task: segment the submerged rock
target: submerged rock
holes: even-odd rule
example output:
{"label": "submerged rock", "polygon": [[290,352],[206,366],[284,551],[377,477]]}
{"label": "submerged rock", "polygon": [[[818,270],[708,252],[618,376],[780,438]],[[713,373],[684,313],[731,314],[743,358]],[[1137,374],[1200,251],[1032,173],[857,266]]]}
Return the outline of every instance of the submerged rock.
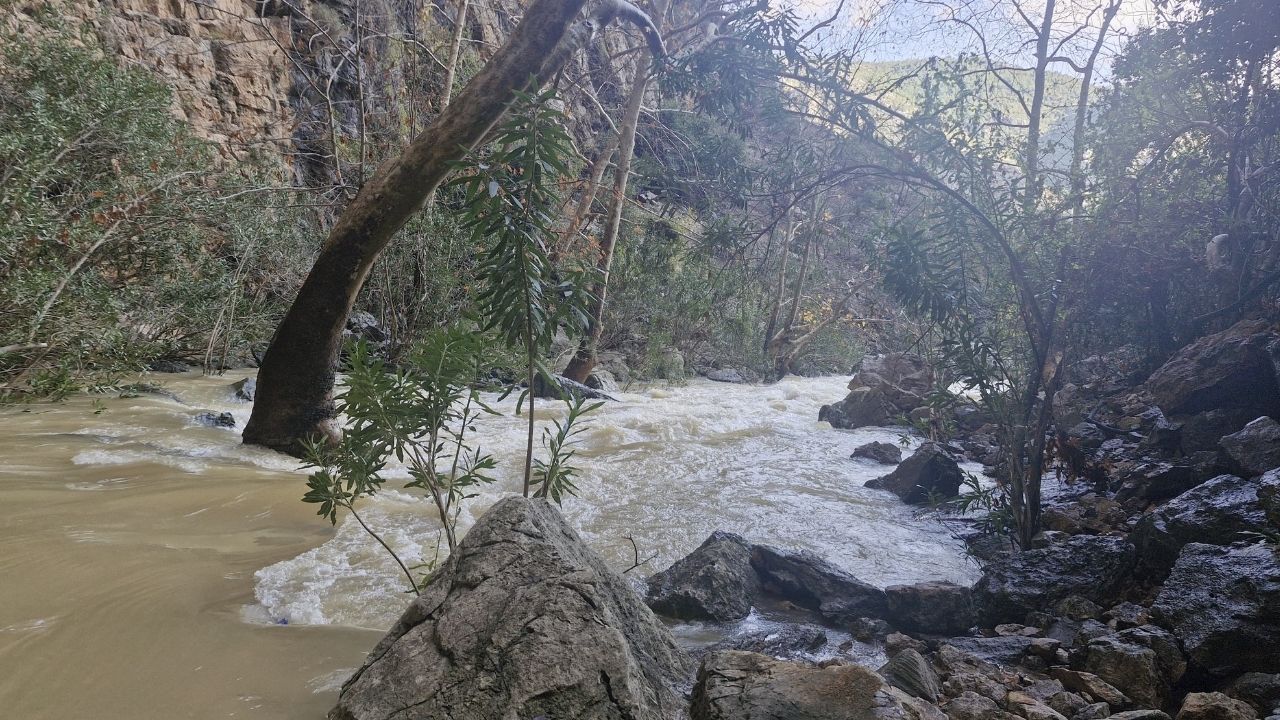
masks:
{"label": "submerged rock", "polygon": [[860,617],[884,617],[886,609],[885,595],[883,591],[862,581],[811,552],[786,550],[766,545],[753,545],[751,553],[751,562],[766,590],[774,593],[802,607],[820,612],[828,620],[846,625]]}
{"label": "submerged rock", "polygon": [[194,418],[194,423],[208,427],[217,427],[234,428],[237,422],[231,412],[220,412],[207,411],[197,414]]}
{"label": "submerged rock", "polygon": [[493,718],[554,718],[672,720],[684,717],[687,708],[680,691],[692,670],[690,661],[622,577],[593,554],[553,507],[544,501],[513,497],[498,502],[475,524],[455,552],[341,691],[329,720],[438,720],[489,720]]}
{"label": "submerged rock", "polygon": [[836,665],[823,668],[781,661],[759,654],[736,651],[710,653],[704,657],[693,693],[692,720],[945,720],[940,711],[887,685],[875,673],[855,665]]}
{"label": "submerged rock", "polygon": [[1280,672],[1280,574],[1280,556],[1273,547],[1262,544],[1230,548],[1192,542],[1185,546],[1152,607],[1156,620],[1173,631],[1192,660],[1214,675],[1224,676],[1248,671],[1263,672]]}
{"label": "submerged rock", "polygon": [[865,458],[883,464],[896,464],[902,461],[902,452],[900,446],[892,443],[877,441],[873,441],[859,446],[851,453],[851,458]]}
{"label": "submerged rock", "polygon": [[867,482],[864,487],[891,491],[909,504],[923,504],[934,498],[948,499],[956,496],[963,480],[963,473],[948,451],[937,443],[927,442],[919,447],[912,456],[905,460],[890,474]]}
{"label": "submerged rock", "polygon": [[655,612],[678,619],[726,621],[747,617],[760,590],[759,580],[751,562],[751,549],[747,542],[736,534],[716,531],[694,551],[665,570],[649,577],[646,601]]}
{"label": "submerged rock", "polygon": [[1009,555],[1002,560],[988,565],[973,590],[980,619],[989,626],[1005,622],[1022,622],[1028,613],[1052,606],[1071,595],[1077,595],[1095,603],[1108,603],[1117,599],[1131,578],[1135,562],[1135,548],[1126,540],[1114,537],[1077,535],[1047,547]]}
{"label": "submerged rock", "polygon": [[230,387],[233,397],[237,400],[251,402],[254,400],[256,392],[256,378],[252,377],[248,377],[233,383]]}

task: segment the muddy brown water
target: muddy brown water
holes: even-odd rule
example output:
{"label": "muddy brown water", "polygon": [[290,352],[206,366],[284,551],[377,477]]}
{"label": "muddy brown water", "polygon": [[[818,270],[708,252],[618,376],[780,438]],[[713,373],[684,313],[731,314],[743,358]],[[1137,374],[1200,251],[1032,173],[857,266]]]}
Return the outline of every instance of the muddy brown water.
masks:
{"label": "muddy brown water", "polygon": [[[300,501],[306,478],[291,458],[238,444],[238,431],[200,426],[193,419],[199,411],[230,411],[243,426],[251,406],[235,402],[227,386],[241,375],[157,375],[146,378],[177,394],[181,403],[162,396],[77,396],[61,404],[0,407],[0,717],[32,719],[319,718],[332,706],[338,688],[408,601],[393,562],[350,521],[332,528]],[[837,431],[815,420],[818,406],[843,395],[844,379],[792,379],[766,387],[697,382],[625,392],[594,417],[580,449],[581,491],[564,509],[589,543],[620,570],[632,563],[631,535],[644,556],[656,555],[642,572],[659,570],[692,549],[715,528],[734,530],[755,541],[812,549],[875,585],[943,578],[969,583],[977,571],[942,527],[883,494],[860,486],[886,468],[847,458],[854,446],[872,440],[898,440],[894,429]],[[393,489],[367,505],[366,516],[410,562],[439,562],[438,528],[423,497]],[[479,440],[500,462],[499,482],[477,498],[461,523],[466,526],[497,498],[518,488],[523,423],[509,399],[496,404],[506,414],[480,420]],[[686,623],[673,629],[690,643],[714,639],[718,629]],[[564,414],[558,406],[538,411],[543,421]]]}

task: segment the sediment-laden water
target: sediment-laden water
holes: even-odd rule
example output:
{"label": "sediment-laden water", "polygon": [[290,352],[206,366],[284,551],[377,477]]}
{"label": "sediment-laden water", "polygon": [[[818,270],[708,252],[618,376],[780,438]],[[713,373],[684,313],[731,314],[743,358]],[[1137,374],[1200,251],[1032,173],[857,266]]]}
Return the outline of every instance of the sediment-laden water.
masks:
{"label": "sediment-laden water", "polygon": [[[317,718],[332,704],[337,687],[404,607],[404,583],[391,559],[351,521],[332,528],[301,501],[305,476],[290,457],[240,445],[238,431],[200,426],[194,416],[203,411],[230,411],[243,426],[251,406],[235,401],[227,386],[241,374],[214,378],[162,375],[151,377],[181,398],[83,396],[63,404],[0,408],[0,706],[8,716],[31,718]],[[977,570],[942,526],[898,502],[893,495],[861,488],[887,468],[847,457],[855,446],[871,440],[899,440],[895,429],[834,430],[815,419],[818,407],[843,395],[843,378],[791,379],[767,387],[701,382],[624,391],[591,418],[578,452],[580,496],[566,501],[564,511],[591,545],[621,570],[633,563],[632,537],[642,557],[656,557],[633,575],[662,569],[718,528],[739,532],[754,541],[814,550],[876,586],[933,578],[970,582]],[[437,561],[437,526],[429,504],[418,495],[394,489],[367,504],[363,516],[411,563]],[[494,404],[504,415],[479,419],[476,440],[499,460],[498,483],[483,490],[461,517],[464,527],[503,494],[518,490],[524,433],[511,398]],[[538,418],[562,416],[562,405],[543,403]],[[685,624],[675,629],[690,638],[715,631]]]}

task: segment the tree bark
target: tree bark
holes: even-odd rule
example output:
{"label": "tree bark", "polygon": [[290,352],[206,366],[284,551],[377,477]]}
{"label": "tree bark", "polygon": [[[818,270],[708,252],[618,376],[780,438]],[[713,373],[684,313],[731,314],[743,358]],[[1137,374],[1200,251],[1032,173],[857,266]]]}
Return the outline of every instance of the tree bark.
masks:
{"label": "tree bark", "polygon": [[276,334],[259,371],[257,399],[243,434],[244,442],[301,454],[306,438],[336,439],[332,390],[345,321],[374,262],[393,237],[462,157],[492,129],[520,89],[547,79],[600,25],[622,14],[633,20],[640,11],[614,3],[605,14],[572,26],[587,0],[534,0],[513,35],[448,108],[420,133],[401,154],[383,163],[338,218],[313,267]]}

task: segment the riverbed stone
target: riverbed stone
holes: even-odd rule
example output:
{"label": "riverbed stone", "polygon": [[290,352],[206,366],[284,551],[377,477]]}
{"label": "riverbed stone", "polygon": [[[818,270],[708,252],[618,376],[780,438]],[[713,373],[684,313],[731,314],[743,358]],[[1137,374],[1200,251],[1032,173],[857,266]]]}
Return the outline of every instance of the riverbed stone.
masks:
{"label": "riverbed stone", "polygon": [[196,414],[193,419],[196,424],[208,427],[234,428],[237,422],[231,412],[219,412],[207,411]]}
{"label": "riverbed stone", "polygon": [[1198,543],[1186,544],[1152,606],[1156,621],[1173,631],[1192,660],[1212,674],[1226,676],[1244,672],[1280,672],[1280,570],[1280,554],[1272,547],[1261,543],[1240,547],[1227,547]]}
{"label": "riverbed stone", "polygon": [[1172,695],[1172,687],[1182,676],[1186,669],[1186,664],[1175,638],[1162,629],[1154,626],[1145,626],[1090,640],[1084,651],[1083,669],[1098,676],[1127,695],[1140,706],[1158,708],[1168,705]]}
{"label": "riverbed stone", "polygon": [[1251,477],[1260,475],[1274,468],[1280,468],[1280,423],[1270,417],[1264,416],[1251,421],[1242,429],[1232,434],[1222,437],[1220,443],[1246,476]]}
{"label": "riverbed stone", "polygon": [[901,447],[897,444],[879,441],[873,441],[859,446],[851,454],[851,458],[865,458],[881,464],[896,464],[901,462],[902,456]]}
{"label": "riverbed stone", "polygon": [[646,603],[657,613],[678,619],[726,621],[747,617],[760,591],[760,582],[751,562],[751,546],[739,535],[717,530],[691,553],[663,571],[649,577]]}
{"label": "riverbed stone", "polygon": [[424,590],[343,687],[329,720],[487,720],[501,717],[665,720],[683,718],[687,709],[681,691],[692,671],[691,662],[626,581],[590,550],[552,505],[543,500],[509,497],[495,504],[474,526]]}
{"label": "riverbed stone", "polygon": [[889,620],[902,629],[914,632],[945,635],[956,635],[967,631],[976,621],[971,588],[944,581],[930,581],[911,585],[893,585],[885,588]]}
{"label": "riverbed stone", "polygon": [[862,581],[811,552],[802,550],[788,550],[766,545],[753,545],[751,549],[751,563],[757,572],[765,590],[805,608],[817,611],[827,620],[846,626],[860,617],[886,617],[886,603],[884,591]]}
{"label": "riverbed stone", "polygon": [[936,709],[885,684],[877,674],[856,665],[835,665],[819,667],[777,660],[760,654],[737,651],[725,651],[706,654],[700,667],[692,697],[691,718],[697,720],[941,720],[944,716]]}
{"label": "riverbed stone", "polygon": [[941,680],[931,664],[917,650],[907,649],[895,655],[877,671],[888,683],[914,697],[933,702],[937,701],[941,693]]}
{"label": "riverbed stone", "polygon": [[934,499],[949,499],[957,496],[964,477],[956,461],[944,447],[936,443],[925,442],[890,474],[866,482],[865,488],[887,490],[897,495],[905,502],[911,504],[922,504]]}
{"label": "riverbed stone", "polygon": [[1130,582],[1136,557],[1133,545],[1123,538],[1079,535],[1047,547],[1010,555],[1001,561],[987,565],[973,592],[980,620],[989,625],[1023,621],[1028,613],[1050,607],[1068,596],[1078,595],[1094,603],[1109,603],[1116,600]]}
{"label": "riverbed stone", "polygon": [[230,385],[230,388],[233,398],[239,401],[250,402],[254,400],[256,392],[256,378],[252,377],[248,377],[235,382]]}

